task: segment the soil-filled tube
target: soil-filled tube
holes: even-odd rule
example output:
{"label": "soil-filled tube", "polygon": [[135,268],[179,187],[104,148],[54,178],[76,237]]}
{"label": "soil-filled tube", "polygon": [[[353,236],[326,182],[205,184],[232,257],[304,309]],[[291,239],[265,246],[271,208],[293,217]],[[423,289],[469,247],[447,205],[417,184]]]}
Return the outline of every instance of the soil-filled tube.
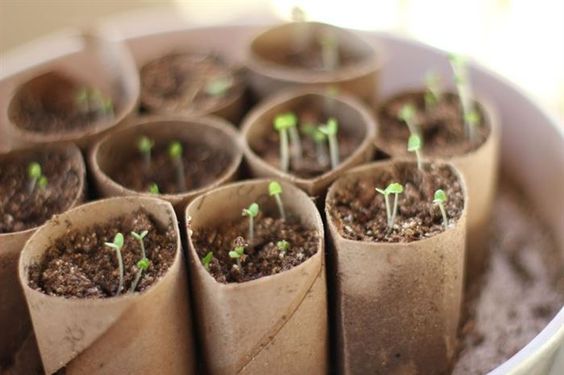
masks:
{"label": "soil-filled tube", "polygon": [[[103,200],[83,205],[55,217],[38,230],[26,243],[19,262],[19,276],[29,308],[45,372],[50,375],[63,368],[66,374],[151,374],[155,373],[172,374],[193,374],[195,370],[190,312],[188,298],[188,282],[184,264],[176,216],[170,203],[155,198],[121,197]],[[82,231],[102,225],[117,217],[127,215],[136,210],[144,210],[162,230],[173,231],[175,255],[169,268],[143,292],[127,293],[107,298],[68,298],[46,294],[30,286],[30,270],[44,259],[47,250],[71,231]]]}
{"label": "soil-filled tube", "polygon": [[[329,190],[326,202],[326,212],[332,243],[330,254],[335,270],[334,276],[336,311],[335,325],[338,365],[342,374],[369,374],[377,373],[426,374],[447,372],[456,350],[456,336],[462,301],[466,214],[466,195],[463,180],[451,164],[423,164],[441,177],[447,176],[451,186],[437,186],[437,180],[431,177],[420,180],[414,162],[386,161],[355,168],[336,181]],[[393,182],[403,184],[404,189],[398,202],[399,208],[390,232],[386,232],[386,210],[383,197],[375,188],[384,188]],[[438,207],[432,207],[433,189],[443,188],[450,195],[444,211],[449,215],[446,230],[441,226],[440,215]],[[383,224],[384,231],[377,232],[377,223]],[[417,232],[422,225],[426,226],[426,232]],[[429,195],[428,203],[420,199]],[[390,202],[395,201],[391,193]]]}
{"label": "soil-filled tube", "polygon": [[289,184],[281,183],[283,190],[282,200],[288,217],[297,218],[305,227],[316,231],[316,251],[312,256],[297,266],[279,273],[240,283],[219,283],[204,267],[195,247],[195,233],[210,226],[214,227],[241,217],[241,208],[253,202],[260,204],[262,210],[276,209],[273,199],[268,193],[269,180],[250,180],[218,188],[195,199],[186,209],[186,214],[189,248],[189,263],[199,338],[205,369],[211,374],[325,374],[327,370],[328,340],[326,283],[324,255],[323,225],[319,214],[311,199],[299,189]]}
{"label": "soil-filled tube", "polygon": [[[31,363],[40,364],[35,347],[28,310],[18,278],[18,260],[25,243],[43,222],[37,222],[39,218],[51,214],[57,214],[73,207],[80,203],[84,197],[86,169],[80,150],[72,144],[60,144],[20,150],[0,155],[0,169],[2,169],[2,206],[3,224],[13,227],[17,221],[25,229],[7,232],[5,226],[0,234],[0,333],[0,368],[10,362],[14,371],[20,365],[27,366]],[[34,193],[26,192],[28,184],[24,179],[23,186],[17,187],[15,191],[11,190],[9,185],[17,183],[15,179],[19,173],[26,174],[32,161],[43,167],[42,173],[47,179],[47,186],[40,188],[36,186]],[[42,207],[31,206],[36,203]],[[10,217],[9,221],[4,218]],[[33,224],[26,220],[31,220]]]}

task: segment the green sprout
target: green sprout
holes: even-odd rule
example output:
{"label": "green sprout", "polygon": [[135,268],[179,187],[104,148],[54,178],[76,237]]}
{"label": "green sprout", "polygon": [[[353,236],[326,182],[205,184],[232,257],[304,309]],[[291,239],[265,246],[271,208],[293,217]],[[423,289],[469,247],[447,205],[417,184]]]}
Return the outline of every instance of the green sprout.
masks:
{"label": "green sprout", "polygon": [[275,198],[276,203],[280,214],[281,219],[285,221],[286,217],[284,207],[281,199],[282,189],[281,185],[276,181],[271,181],[268,186],[269,195]]}
{"label": "green sprout", "polygon": [[337,137],[338,129],[338,121],[332,117],[328,119],[327,124],[319,127],[320,132],[324,134],[328,138],[330,151],[331,163],[332,168],[336,168],[339,163],[339,149]]}
{"label": "green sprout", "polygon": [[140,280],[142,276],[143,271],[146,271],[150,265],[150,261],[149,259],[144,257],[138,261],[136,265],[138,269],[136,276],[130,288],[129,292],[131,293],[135,292],[135,291]]}
{"label": "green sprout", "polygon": [[142,258],[146,258],[146,253],[144,243],[144,239],[148,233],[148,232],[149,231],[145,230],[140,233],[138,233],[134,231],[131,232],[131,235],[138,241],[140,245]]}
{"label": "green sprout", "polygon": [[124,238],[123,234],[118,232],[115,236],[113,242],[105,242],[105,246],[109,247],[115,250],[118,262],[119,270],[119,283],[116,295],[120,294],[123,287],[124,279],[124,268],[123,261],[121,253],[121,250],[124,244]]}
{"label": "green sprout", "polygon": [[[385,190],[377,188],[376,187],[376,191],[384,196],[385,201],[387,218],[388,232],[392,230],[394,223],[397,211],[398,205],[398,198],[399,194],[403,193],[404,189],[402,185],[394,182],[388,185]],[[389,198],[390,194],[394,194],[394,200],[393,207],[390,207],[390,203]]]}
{"label": "green sprout", "polygon": [[319,130],[319,128],[311,124],[307,124],[302,127],[302,132],[307,135],[312,139],[316,146],[316,156],[318,164],[322,167],[327,166],[329,162],[327,152],[326,143],[327,137],[324,133]]}
{"label": "green sprout", "polygon": [[213,253],[214,252],[210,251],[201,259],[203,265],[205,269],[209,272],[210,268],[210,264],[213,259]]}
{"label": "green sprout", "polygon": [[149,193],[157,195],[161,193],[160,192],[159,188],[157,184],[153,182],[149,186],[149,190],[148,188]]}
{"label": "green sprout", "polygon": [[440,76],[435,72],[428,72],[425,76],[426,91],[424,97],[426,110],[430,110],[437,105],[440,101],[442,95],[440,85]]}
{"label": "green sprout", "polygon": [[184,169],[183,161],[182,157],[183,153],[183,148],[182,144],[178,141],[174,141],[169,144],[168,150],[168,154],[175,166],[176,172],[176,176],[177,190],[180,192],[186,190],[186,185]]}
{"label": "green sprout", "polygon": [[229,76],[218,77],[213,79],[206,84],[204,89],[205,93],[209,96],[216,97],[224,97],[228,91],[233,85],[233,78]]}
{"label": "green sprout", "polygon": [[258,215],[259,211],[259,206],[257,203],[253,203],[247,208],[242,210],[242,216],[248,216],[249,218],[248,242],[248,243],[252,245],[254,238],[254,218]]}
{"label": "green sprout", "polygon": [[416,134],[412,133],[409,138],[408,141],[407,150],[410,152],[414,152],[416,156],[417,160],[417,164],[419,171],[423,171],[422,162],[421,150],[422,148],[422,140],[420,136]]}
{"label": "green sprout", "polygon": [[463,116],[466,136],[472,141],[474,141],[476,136],[476,128],[480,120],[480,116],[475,107],[474,108],[472,89],[469,81],[467,65],[464,57],[450,53],[449,59],[454,75],[455,82],[460,100]]}
{"label": "green sprout", "polygon": [[319,42],[321,47],[321,51],[322,59],[323,69],[327,71],[332,71],[338,68],[340,64],[338,40],[335,34],[332,30],[326,30],[320,38]]}
{"label": "green sprout", "polygon": [[448,225],[448,218],[446,212],[446,210],[444,204],[445,204],[447,200],[447,196],[445,192],[441,189],[435,190],[433,203],[437,205],[439,208],[441,212],[443,221],[444,228],[447,229]]}
{"label": "green sprout", "polygon": [[241,262],[241,258],[244,254],[244,250],[245,250],[244,246],[235,246],[231,252],[230,250],[228,254],[230,258],[235,259],[239,270],[242,270]]}
{"label": "green sprout", "polygon": [[141,154],[143,155],[145,167],[147,169],[149,169],[151,164],[151,153],[152,149],[154,146],[154,141],[146,136],[142,136],[138,139],[137,146],[137,147]]}
{"label": "green sprout", "polygon": [[28,193],[31,194],[35,191],[36,186],[39,186],[41,188],[45,188],[48,182],[47,178],[43,175],[41,165],[36,162],[29,163],[27,168],[28,182]]}
{"label": "green sprout", "polygon": [[288,172],[290,158],[289,154],[288,135],[289,133],[292,140],[292,155],[297,161],[298,155],[301,161],[301,143],[299,138],[299,134],[297,134],[297,118],[293,113],[289,112],[277,116],[274,120],[274,129],[280,133],[280,167],[284,172]]}
{"label": "green sprout", "polygon": [[104,95],[100,90],[92,88],[85,87],[81,87],[75,94],[75,103],[82,111],[87,113],[92,112],[100,113],[104,115],[109,115],[113,114],[114,110],[112,99],[109,97]]}
{"label": "green sprout", "polygon": [[398,114],[398,119],[406,123],[411,134],[420,134],[418,126],[415,120],[416,116],[416,109],[414,105],[410,103],[402,105]]}
{"label": "green sprout", "polygon": [[280,252],[281,257],[283,257],[287,252],[289,248],[290,244],[285,240],[281,240],[276,242],[276,246]]}

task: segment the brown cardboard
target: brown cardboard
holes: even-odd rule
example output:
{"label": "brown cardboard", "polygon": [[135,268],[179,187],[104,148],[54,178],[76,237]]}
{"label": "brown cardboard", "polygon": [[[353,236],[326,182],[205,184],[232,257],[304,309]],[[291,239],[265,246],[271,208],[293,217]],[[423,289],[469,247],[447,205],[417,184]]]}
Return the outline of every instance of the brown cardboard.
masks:
{"label": "brown cardboard", "polygon": [[[465,154],[447,158],[436,156],[432,159],[444,160],[451,163],[462,172],[467,183],[468,195],[468,207],[467,226],[468,224],[466,271],[466,277],[470,280],[478,276],[485,266],[488,256],[487,252],[492,204],[496,193],[499,159],[501,130],[499,121],[495,111],[484,99],[478,99],[478,103],[486,124],[490,130],[490,134],[483,144],[476,149]],[[389,148],[385,139],[376,137],[376,147],[393,157],[403,157],[414,158],[414,154],[402,149],[399,154],[396,149]],[[414,95],[422,92],[413,91]]]}
{"label": "brown cardboard", "polygon": [[[242,143],[246,161],[253,177],[271,177],[287,181],[296,185],[312,196],[323,195],[330,184],[343,173],[350,168],[368,161],[372,158],[374,149],[373,144],[377,129],[376,123],[370,112],[357,100],[347,95],[329,96],[325,91],[302,88],[285,91],[264,101],[252,110],[244,119],[242,125]],[[335,168],[315,178],[308,179],[297,177],[263,161],[253,150],[253,146],[266,134],[273,131],[273,121],[277,114],[292,110],[296,105],[309,101],[323,102],[328,99],[334,102],[334,110],[338,115],[341,129],[347,129],[362,140],[357,148],[349,157],[345,159]]]}
{"label": "brown cardboard", "polygon": [[[47,143],[61,141],[72,141],[78,144],[84,150],[90,142],[104,132],[119,125],[136,110],[139,94],[139,80],[135,64],[129,53],[122,44],[99,32],[86,31],[78,38],[81,45],[80,49],[74,53],[22,73],[11,78],[5,104],[0,106],[0,122],[5,123],[7,136],[12,139],[12,148],[19,147],[28,144]],[[111,96],[115,105],[115,113],[111,119],[98,121],[95,125],[82,129],[78,129],[61,133],[49,133],[35,132],[19,127],[14,121],[14,114],[17,109],[17,99],[24,91],[37,89],[40,85],[54,85],[59,74],[80,81],[97,88]]]}
{"label": "brown cardboard", "polygon": [[[181,248],[176,216],[170,203],[155,198],[133,197],[123,197],[103,200],[83,205],[51,219],[28,240],[19,260],[19,276],[29,308],[46,374],[51,374],[64,367],[67,374],[194,374],[194,360],[190,311],[188,302],[187,279]],[[68,299],[61,297],[49,296],[29,287],[28,282],[28,267],[40,259],[53,240],[64,235],[69,230],[84,228],[140,208],[145,209],[163,226],[172,224],[177,237],[177,253],[174,261],[165,275],[147,290],[143,292],[102,299]]]}
{"label": "brown cardboard", "polygon": [[199,343],[206,369],[209,374],[327,374],[328,339],[326,283],[323,238],[323,226],[320,215],[312,201],[304,192],[289,184],[281,182],[283,189],[282,199],[287,211],[299,216],[304,223],[318,230],[320,235],[318,252],[308,260],[293,269],[274,275],[242,283],[220,284],[203,267],[192,242],[191,234],[200,228],[240,218],[241,209],[256,201],[265,209],[277,209],[268,192],[268,180],[250,180],[218,188],[195,199],[186,209],[189,250],[188,254],[193,296],[199,331]]}
{"label": "brown cardboard", "polygon": [[332,242],[331,256],[335,270],[333,277],[336,288],[336,319],[335,323],[339,368],[342,374],[426,374],[447,372],[456,350],[456,337],[462,299],[465,237],[466,233],[466,206],[458,221],[444,232],[426,239],[405,243],[383,243],[356,241],[345,239],[339,233],[330,214],[332,197],[337,189],[347,181],[355,181],[376,174],[380,171],[392,168],[397,161],[383,161],[369,164],[353,169],[337,180],[330,188],[327,197],[325,210]]}
{"label": "brown cardboard", "polygon": [[[31,332],[31,323],[25,299],[18,280],[17,267],[19,255],[26,241],[38,228],[34,227],[23,231],[8,233],[0,233],[0,333],[0,362],[14,356]],[[49,150],[55,150],[67,155],[79,177],[79,185],[76,197],[70,203],[68,208],[72,208],[84,199],[86,171],[83,159],[79,149],[74,144],[58,145],[43,146],[40,148],[24,149],[0,155],[0,159],[7,160],[14,160],[24,155],[39,154]],[[31,358],[26,356],[25,362],[35,361],[32,354]],[[34,346],[34,340],[29,338],[30,346]]]}
{"label": "brown cardboard", "polygon": [[237,139],[237,134],[231,125],[224,120],[212,116],[206,117],[197,117],[178,114],[170,114],[168,115],[156,115],[134,119],[129,127],[109,134],[95,144],[89,156],[89,164],[98,194],[103,197],[130,195],[145,196],[149,197],[154,195],[147,192],[138,192],[122,186],[109,177],[109,171],[120,165],[122,160],[132,153],[137,152],[136,145],[136,140],[140,135],[145,135],[155,140],[164,139],[170,140],[174,139],[185,140],[197,138],[217,149],[228,151],[231,155],[231,163],[219,178],[213,184],[179,194],[163,194],[158,197],[172,203],[178,212],[183,211],[187,203],[197,196],[218,186],[236,179],[242,158],[242,152]]}
{"label": "brown cardboard", "polygon": [[[249,70],[249,78],[250,86],[259,97],[263,98],[284,88],[292,87],[321,88],[334,87],[354,95],[367,103],[373,104],[376,100],[379,75],[382,63],[381,52],[350,31],[326,24],[315,22],[306,23],[287,23],[271,27],[258,34],[251,42],[247,49],[246,65]],[[331,31],[336,37],[340,46],[359,56],[358,62],[342,66],[332,71],[322,71],[286,66],[276,62],[282,51],[294,50],[293,44],[295,40],[296,27],[306,31],[306,36],[322,34],[327,31]]]}

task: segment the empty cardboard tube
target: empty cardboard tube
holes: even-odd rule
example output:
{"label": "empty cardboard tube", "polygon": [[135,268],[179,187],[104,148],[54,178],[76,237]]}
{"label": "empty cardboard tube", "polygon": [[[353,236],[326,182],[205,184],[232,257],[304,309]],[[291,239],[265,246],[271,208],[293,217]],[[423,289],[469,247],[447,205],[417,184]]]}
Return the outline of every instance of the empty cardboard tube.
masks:
{"label": "empty cardboard tube", "polygon": [[[374,150],[373,144],[377,129],[377,125],[370,112],[357,100],[347,95],[329,95],[323,91],[307,89],[296,89],[286,91],[268,99],[253,109],[243,120],[241,133],[243,149],[250,172],[253,177],[271,177],[279,179],[295,184],[312,196],[324,195],[329,185],[344,172],[352,167],[356,166],[368,161],[372,158]],[[263,160],[255,151],[256,145],[270,132],[274,132],[273,121],[278,114],[293,110],[298,106],[308,103],[323,105],[328,100],[334,103],[332,111],[328,114],[337,117],[340,129],[344,129],[355,137],[358,141],[358,147],[335,168],[313,178],[303,178],[284,172],[277,166],[272,165]]]}
{"label": "empty cardboard tube", "polygon": [[[190,312],[188,298],[188,284],[177,221],[172,205],[168,202],[154,198],[134,197],[120,197],[107,199],[83,205],[51,219],[28,240],[19,260],[19,279],[25,294],[45,371],[49,375],[63,368],[66,374],[195,374],[195,369]],[[62,237],[71,230],[81,230],[141,208],[148,212],[160,226],[173,226],[176,237],[176,255],[173,263],[164,276],[143,293],[125,294],[117,297],[94,299],[67,298],[47,295],[29,286],[29,267],[39,261],[55,239]]]}
{"label": "empty cardboard tube", "polygon": [[[26,241],[38,228],[34,227],[23,231],[8,233],[0,233],[0,333],[0,362],[8,361],[15,356],[26,340],[31,342],[26,346],[32,347],[36,344],[32,336],[31,322],[23,293],[18,278],[18,259]],[[16,160],[22,157],[29,157],[33,160],[33,156],[49,152],[61,153],[67,157],[71,164],[71,168],[75,171],[78,178],[78,186],[76,195],[67,208],[67,210],[77,205],[84,199],[85,189],[86,168],[80,150],[73,144],[53,145],[19,150],[0,155],[2,161]],[[39,362],[39,358],[33,355],[33,349],[25,352],[30,353],[31,357],[22,354],[24,362]]]}
{"label": "empty cardboard tube", "polygon": [[[406,243],[369,242],[346,239],[340,234],[331,214],[333,196],[338,189],[366,178],[370,178],[385,170],[392,170],[398,161],[394,160],[369,164],[353,169],[337,180],[329,189],[325,209],[332,245],[330,255],[335,268],[333,277],[336,289],[336,313],[335,330],[337,338],[337,355],[340,374],[426,374],[447,372],[456,348],[456,338],[462,300],[465,238],[466,232],[466,193],[464,188],[465,206],[460,218],[446,230],[432,237]],[[458,176],[464,189],[463,178],[452,165],[448,163]]]}
{"label": "empty cardboard tube", "polygon": [[303,223],[319,232],[318,252],[301,264],[287,271],[247,282],[223,284],[216,281],[202,265],[192,241],[192,233],[204,227],[215,226],[240,218],[241,209],[256,201],[264,208],[275,210],[276,205],[268,194],[268,180],[251,180],[220,187],[196,198],[186,209],[189,267],[193,286],[192,290],[198,324],[199,341],[206,370],[211,374],[312,374],[326,374],[328,349],[327,304],[324,253],[323,226],[320,215],[312,201],[304,192],[289,184],[282,182],[282,199],[287,211],[298,217]]}

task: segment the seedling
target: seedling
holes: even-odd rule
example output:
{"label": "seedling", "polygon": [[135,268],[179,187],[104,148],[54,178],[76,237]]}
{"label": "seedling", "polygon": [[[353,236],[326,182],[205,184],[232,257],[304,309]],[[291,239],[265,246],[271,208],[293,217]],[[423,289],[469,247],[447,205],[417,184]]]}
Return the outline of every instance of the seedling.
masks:
{"label": "seedling", "polygon": [[143,271],[146,271],[150,265],[150,260],[144,257],[138,261],[136,265],[138,269],[136,276],[130,288],[129,292],[131,293],[135,292],[135,290],[142,276]]}
{"label": "seedling", "polygon": [[228,254],[230,258],[235,259],[239,270],[242,270],[241,262],[241,258],[244,254],[244,250],[245,250],[244,246],[235,246],[232,251],[231,250]]}
{"label": "seedling", "polygon": [[398,114],[398,119],[406,123],[411,134],[420,134],[418,126],[415,119],[416,117],[416,109],[414,105],[409,103],[402,106]]}
{"label": "seedling", "polygon": [[160,194],[160,192],[159,188],[157,184],[153,182],[149,186],[149,192],[152,194],[156,194],[156,195]]}
{"label": "seedling", "polygon": [[319,127],[320,132],[324,134],[328,138],[330,151],[331,163],[332,168],[336,168],[339,163],[339,149],[337,137],[338,127],[338,121],[332,117],[328,119],[327,124]]}
{"label": "seedling", "polygon": [[338,44],[338,40],[335,34],[332,30],[326,30],[320,38],[319,43],[320,41],[322,58],[323,69],[327,71],[332,71],[338,68],[340,64]]}
{"label": "seedling", "polygon": [[154,146],[154,141],[146,136],[142,136],[138,139],[137,146],[137,147],[141,154],[143,155],[145,167],[147,170],[150,168],[151,162],[151,153],[152,149]]}
{"label": "seedling", "polygon": [[113,114],[114,109],[113,104],[111,98],[104,95],[100,90],[92,88],[85,87],[81,87],[77,92],[75,98],[75,102],[78,107],[84,112],[88,113],[93,112],[99,113],[103,115],[108,115]]}
{"label": "seedling", "polygon": [[301,162],[302,152],[301,143],[297,129],[297,118],[292,112],[277,115],[274,121],[274,129],[280,133],[280,167],[284,172],[288,172],[290,158],[289,154],[288,135],[289,133],[292,144],[292,156],[295,162]]}
{"label": "seedling", "polygon": [[425,77],[426,91],[424,97],[426,110],[430,110],[436,106],[440,101],[442,95],[440,85],[440,76],[435,72],[428,72]]}
{"label": "seedling", "polygon": [[329,162],[327,152],[326,144],[327,140],[327,136],[323,133],[315,126],[311,124],[306,124],[302,129],[303,133],[309,136],[314,142],[316,146],[316,155],[317,161],[320,166],[325,167]]}
{"label": "seedling", "polygon": [[465,128],[465,133],[468,139],[474,142],[476,135],[476,128],[480,120],[479,114],[474,106],[472,90],[469,80],[466,59],[458,55],[451,54],[449,57],[450,63],[453,70],[455,82],[460,100],[463,116]]}
{"label": "seedling", "polygon": [[283,204],[281,199],[282,189],[281,185],[276,181],[271,181],[268,186],[269,194],[270,196],[274,197],[282,220],[286,220],[285,210],[284,209]]}
{"label": "seedling", "polygon": [[210,251],[201,259],[202,261],[202,263],[205,269],[209,272],[210,268],[210,264],[213,259],[213,253],[214,252]]}
{"label": "seedling", "polygon": [[115,250],[119,268],[119,282],[117,291],[116,296],[120,294],[123,287],[124,279],[124,267],[121,252],[121,250],[124,244],[124,238],[123,234],[118,232],[115,236],[113,242],[105,242],[105,246],[109,247]]}
{"label": "seedling", "polygon": [[146,258],[146,255],[144,243],[144,239],[148,233],[148,232],[149,231],[145,230],[140,233],[138,233],[134,231],[131,232],[131,235],[136,239],[137,239],[140,245],[141,250],[142,258]]}
{"label": "seedling", "polygon": [[222,77],[218,77],[210,81],[206,84],[204,89],[205,93],[209,96],[216,97],[224,97],[228,91],[233,85],[233,78],[229,76],[224,76]]}
{"label": "seedling", "polygon": [[286,254],[289,248],[290,244],[285,240],[279,240],[281,241],[277,241],[276,246],[280,252],[282,258],[285,254]]}
{"label": "seedling", "polygon": [[[388,233],[392,230],[394,223],[397,211],[398,205],[398,198],[399,194],[403,193],[404,189],[402,185],[394,182],[388,185],[385,190],[377,188],[376,187],[376,191],[384,196],[386,208],[387,219]],[[390,207],[390,203],[389,198],[390,194],[394,194],[394,200],[393,207]]]}
{"label": "seedling", "polygon": [[184,167],[182,158],[183,152],[183,148],[182,144],[178,141],[174,141],[169,144],[168,151],[169,156],[175,166],[176,172],[176,176],[177,190],[180,192],[186,190],[186,184],[185,180]]}
{"label": "seedling", "polygon": [[441,189],[435,190],[433,203],[437,205],[439,208],[441,212],[443,221],[443,225],[446,230],[448,226],[448,218],[446,212],[446,210],[444,204],[445,204],[447,200],[447,196],[445,192]]}
{"label": "seedling", "polygon": [[417,160],[417,164],[419,171],[423,172],[422,161],[421,151],[422,147],[422,140],[420,136],[416,134],[412,133],[409,138],[408,141],[407,150],[410,152],[414,152],[416,156]]}
{"label": "seedling", "polygon": [[36,162],[32,162],[27,166],[28,182],[28,193],[31,194],[35,191],[36,186],[39,186],[41,188],[45,188],[48,182],[47,178],[42,174],[42,169],[40,164]]}
{"label": "seedling", "polygon": [[259,206],[257,203],[253,203],[247,208],[242,210],[242,216],[248,216],[249,218],[248,240],[248,243],[252,246],[254,238],[254,218],[258,215],[259,211]]}

